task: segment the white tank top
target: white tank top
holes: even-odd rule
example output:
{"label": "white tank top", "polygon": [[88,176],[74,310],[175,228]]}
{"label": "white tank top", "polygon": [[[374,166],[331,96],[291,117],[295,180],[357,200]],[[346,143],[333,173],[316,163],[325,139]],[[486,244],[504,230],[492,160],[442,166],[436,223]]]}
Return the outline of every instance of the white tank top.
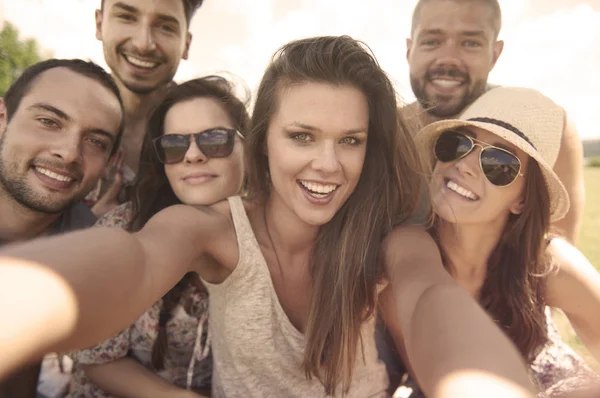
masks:
{"label": "white tank top", "polygon": [[[266,262],[253,232],[241,198],[232,196],[229,201],[239,248],[239,262],[231,274],[221,285],[204,282],[209,292],[209,326],[212,346],[213,366],[212,397],[216,398],[257,397],[325,397],[324,387],[316,377],[306,378],[302,365],[305,342],[304,335],[293,326],[279,303]],[[374,336],[374,318],[363,324],[361,332],[364,352],[358,353],[350,389],[346,398],[387,397],[388,378],[384,365],[378,359]],[[341,386],[336,389],[336,396],[342,396]]]}

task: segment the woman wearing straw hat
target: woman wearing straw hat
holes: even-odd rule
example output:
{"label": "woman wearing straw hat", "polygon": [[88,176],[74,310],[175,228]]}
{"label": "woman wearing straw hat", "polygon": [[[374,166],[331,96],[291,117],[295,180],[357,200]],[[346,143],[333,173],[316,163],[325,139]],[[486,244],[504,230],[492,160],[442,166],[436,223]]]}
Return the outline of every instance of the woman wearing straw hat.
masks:
{"label": "woman wearing straw hat", "polygon": [[416,139],[420,150],[429,157],[433,170],[429,188],[436,217],[430,232],[440,247],[445,268],[462,287],[475,297],[513,341],[529,365],[543,395],[552,391],[552,397],[565,392],[559,385],[571,377],[569,385],[573,388],[573,378],[592,380],[596,376],[569,347],[562,342],[551,321],[548,307],[557,307],[565,312],[578,334],[596,358],[600,360],[600,275],[578,249],[548,232],[550,223],[563,217],[569,207],[569,196],[552,169],[558,153],[564,121],[564,111],[536,90],[522,88],[500,87],[492,90],[481,97],[456,120],[445,120],[429,125],[420,131]]}

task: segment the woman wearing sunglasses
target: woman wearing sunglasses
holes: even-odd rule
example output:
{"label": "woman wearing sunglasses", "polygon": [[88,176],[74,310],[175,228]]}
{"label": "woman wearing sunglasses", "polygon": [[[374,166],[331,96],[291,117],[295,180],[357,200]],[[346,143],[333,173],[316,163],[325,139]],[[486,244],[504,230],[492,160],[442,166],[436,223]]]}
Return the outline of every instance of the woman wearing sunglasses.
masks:
{"label": "woman wearing sunglasses", "polygon": [[428,126],[419,132],[416,139],[420,148],[435,164],[430,184],[432,202],[436,218],[430,232],[440,247],[445,268],[461,286],[476,298],[519,349],[540,389],[540,396],[551,397],[575,394],[574,390],[595,379],[595,375],[575,353],[562,341],[551,319],[548,307],[555,307],[563,310],[581,338],[596,358],[600,360],[600,275],[580,252],[564,240],[550,233],[550,223],[562,218],[569,208],[569,199],[564,187],[552,170],[559,148],[564,120],[564,111],[549,99],[533,89],[501,87],[488,92],[467,109],[459,119],[441,121]]}
{"label": "woman wearing sunglasses", "polygon": [[[138,178],[134,186],[133,199],[107,214],[97,222],[99,226],[121,227],[131,231],[139,231],[151,217],[166,207],[176,204],[209,205],[241,192],[243,178],[243,132],[247,131],[249,119],[244,103],[235,96],[231,84],[222,77],[209,76],[192,80],[173,87],[150,116],[148,133],[142,148]],[[195,273],[188,273],[167,293],[132,325],[117,335],[91,348],[74,353],[75,365],[70,397],[111,397],[116,396],[139,397],[196,397],[200,396],[187,389],[210,391],[212,364],[209,347],[208,322],[208,293]]]}
{"label": "woman wearing sunglasses", "polygon": [[[374,336],[374,315],[380,294],[392,295],[397,308],[387,315],[402,324],[408,352],[420,381],[431,397],[480,397],[482,388],[488,397],[531,397],[530,385],[519,353],[471,297],[444,271],[435,242],[423,229],[402,225],[421,209],[423,175],[412,136],[397,118],[396,95],[390,80],[364,45],[346,36],[309,38],[288,43],[275,54],[259,86],[250,129],[246,137],[248,198],[233,197],[209,207],[173,206],[152,217],[135,235],[102,227],[1,251],[5,256],[0,265],[17,267],[24,261],[43,264],[70,287],[58,304],[62,320],[71,326],[42,340],[56,343],[44,346],[35,338],[32,350],[84,343],[128,321],[190,270],[199,273],[210,294],[210,329],[213,366],[212,397],[387,397],[388,380],[384,365],[378,360]],[[14,358],[19,346],[3,344],[0,348]],[[44,314],[52,303],[38,302],[37,312]],[[104,322],[96,326],[90,312]],[[67,316],[76,312],[76,321]]]}

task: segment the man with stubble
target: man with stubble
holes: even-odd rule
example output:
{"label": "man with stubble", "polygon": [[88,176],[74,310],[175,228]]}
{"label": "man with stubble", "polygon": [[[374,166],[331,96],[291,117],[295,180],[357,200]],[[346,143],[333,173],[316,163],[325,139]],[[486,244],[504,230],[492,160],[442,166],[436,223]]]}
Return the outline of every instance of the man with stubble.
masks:
{"label": "man with stubble", "polygon": [[88,202],[93,205],[92,210],[97,216],[101,216],[115,207],[125,200],[125,190],[131,185],[137,171],[142,143],[146,131],[148,115],[162,98],[169,86],[173,84],[173,78],[182,59],[187,59],[192,37],[188,27],[194,14],[204,0],[102,0],[100,9],[95,11],[96,38],[102,42],[105,60],[119,88],[125,107],[125,130],[120,149],[113,158],[102,179],[94,191],[88,197]]}
{"label": "man with stubble", "polygon": [[[416,129],[432,122],[456,117],[488,89],[493,88],[488,83],[488,76],[502,53],[504,42],[498,39],[502,23],[501,10],[497,0],[419,0],[413,13],[411,35],[407,40],[407,58],[409,66],[411,86],[417,101],[403,108],[402,112]],[[578,239],[585,195],[583,177],[583,149],[579,135],[573,123],[566,116],[560,150],[554,169],[569,193],[571,205],[568,215],[554,225],[558,231],[576,245]]]}

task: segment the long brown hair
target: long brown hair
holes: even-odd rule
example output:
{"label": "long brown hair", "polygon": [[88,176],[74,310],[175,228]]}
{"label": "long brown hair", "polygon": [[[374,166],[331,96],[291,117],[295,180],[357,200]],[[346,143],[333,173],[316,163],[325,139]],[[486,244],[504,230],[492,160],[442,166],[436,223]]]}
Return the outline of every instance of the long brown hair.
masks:
{"label": "long brown hair", "polygon": [[527,362],[532,362],[548,340],[545,314],[546,300],[546,283],[548,274],[553,270],[552,260],[546,253],[547,242],[550,225],[550,199],[548,190],[539,165],[531,158],[525,175],[524,196],[524,208],[520,214],[511,214],[505,226],[498,244],[492,252],[488,261],[486,277],[480,291],[480,303],[511,339]]}
{"label": "long brown hair", "polygon": [[425,183],[412,138],[402,122],[397,119],[395,91],[389,79],[365,45],[347,36],[335,37],[321,37],[292,41],[278,50],[267,68],[258,90],[252,120],[252,128],[247,137],[246,157],[250,198],[260,202],[266,200],[271,189],[267,156],[265,152],[269,122],[276,110],[281,93],[288,86],[305,82],[327,83],[336,86],[350,86],[358,89],[367,97],[369,108],[369,123],[366,155],[360,179],[356,188],[331,221],[321,227],[311,254],[310,267],[313,291],[307,329],[303,367],[308,378],[315,376],[321,380],[327,394],[334,394],[337,386],[341,381],[344,392],[348,390],[361,339],[361,326],[365,319],[373,314],[376,304],[376,285],[384,276],[380,245],[384,237],[395,224],[407,220],[415,211]]}
{"label": "long brown hair", "polygon": [[[197,98],[207,97],[216,100],[222,107],[230,119],[234,127],[243,134],[249,129],[249,117],[245,104],[234,93],[234,86],[224,78],[217,76],[208,76],[188,81],[169,89],[165,97],[149,116],[148,131],[144,138],[141,153],[139,171],[132,191],[132,220],[129,226],[129,231],[139,231],[151,217],[166,207],[181,203],[173,191],[165,173],[164,165],[160,162],[153,146],[153,139],[163,135],[165,118],[169,110],[178,103]],[[164,361],[168,348],[166,325],[171,318],[171,313],[180,301],[183,293],[191,282],[194,274],[188,273],[168,292],[162,297],[162,305],[159,316],[159,326],[157,338],[154,343],[152,351],[152,363],[155,370],[162,370],[164,366]]]}

